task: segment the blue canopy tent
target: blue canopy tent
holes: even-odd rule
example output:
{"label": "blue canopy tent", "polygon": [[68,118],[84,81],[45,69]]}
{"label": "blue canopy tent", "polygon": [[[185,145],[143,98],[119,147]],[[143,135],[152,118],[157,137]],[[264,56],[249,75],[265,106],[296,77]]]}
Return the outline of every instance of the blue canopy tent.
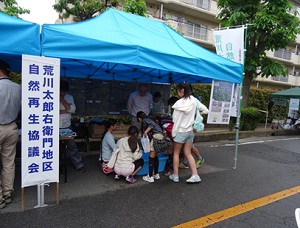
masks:
{"label": "blue canopy tent", "polygon": [[97,17],[86,21],[70,24],[46,24],[42,26],[41,44],[42,52],[42,56],[61,58],[61,75],[66,76],[96,79],[141,82],[170,83],[175,83],[186,81],[193,83],[210,83],[212,79],[227,81],[237,83],[241,83],[242,79],[242,65],[226,59],[195,44],[176,32],[167,25],[162,22],[112,9],[111,8]]}
{"label": "blue canopy tent", "polygon": [[21,72],[21,64],[22,60],[21,58],[22,54],[24,54],[40,56],[40,25],[17,18],[8,15],[0,12],[0,29],[1,33],[0,40],[0,58],[7,62],[11,65],[11,70],[15,72]]}

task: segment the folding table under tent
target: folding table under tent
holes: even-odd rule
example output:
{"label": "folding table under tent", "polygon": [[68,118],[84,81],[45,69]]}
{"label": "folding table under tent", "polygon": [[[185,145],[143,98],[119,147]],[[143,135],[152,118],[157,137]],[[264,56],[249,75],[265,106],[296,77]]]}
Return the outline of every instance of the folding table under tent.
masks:
{"label": "folding table under tent", "polygon": [[110,9],[96,17],[82,22],[67,24],[45,24],[42,26],[41,43],[41,55],[47,57],[61,58],[61,76],[65,76],[96,79],[126,81],[136,82],[175,83],[186,81],[193,83],[209,83],[214,79],[237,83],[242,83],[242,65],[234,62],[205,49],[190,41],[164,23],[159,21],[113,9]]}
{"label": "folding table under tent", "polygon": [[1,33],[0,40],[0,59],[1,59],[9,63],[13,72],[21,72],[22,54],[24,54],[40,56],[40,25],[35,23],[30,22],[17,18],[8,15],[0,12],[0,29]]}

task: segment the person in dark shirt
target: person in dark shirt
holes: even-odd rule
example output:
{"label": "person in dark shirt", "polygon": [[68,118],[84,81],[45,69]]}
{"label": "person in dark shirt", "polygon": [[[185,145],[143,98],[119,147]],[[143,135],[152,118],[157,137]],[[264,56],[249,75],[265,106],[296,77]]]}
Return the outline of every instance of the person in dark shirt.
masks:
{"label": "person in dark shirt", "polygon": [[[142,133],[145,137],[148,136],[150,140],[150,144],[149,165],[149,170],[148,175],[143,177],[143,180],[152,183],[156,180],[160,179],[160,176],[158,172],[159,163],[158,154],[159,151],[155,151],[153,143],[153,139],[155,138],[159,140],[160,140],[164,138],[163,130],[158,123],[154,120],[149,118],[142,110],[137,113],[137,117],[138,121],[142,123]],[[154,171],[154,176],[153,174]]]}

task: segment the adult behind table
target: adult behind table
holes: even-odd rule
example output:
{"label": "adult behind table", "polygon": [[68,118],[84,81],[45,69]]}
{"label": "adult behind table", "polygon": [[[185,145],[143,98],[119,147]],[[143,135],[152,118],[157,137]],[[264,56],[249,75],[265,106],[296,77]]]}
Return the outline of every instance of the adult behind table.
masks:
{"label": "adult behind table", "polygon": [[162,94],[158,91],[153,94],[153,101],[152,106],[153,106],[150,112],[149,116],[156,117],[156,116],[164,114],[164,105],[162,101]]}
{"label": "adult behind table", "polygon": [[128,111],[131,116],[132,120],[131,121],[131,125],[135,126],[139,129],[141,129],[141,125],[137,120],[136,116],[139,111],[143,111],[146,115],[149,115],[151,108],[152,110],[152,105],[153,99],[151,93],[148,92],[148,88],[147,84],[143,83],[138,85],[140,86],[139,87],[137,91],[131,93],[128,99],[127,105]]}
{"label": "adult behind table", "polygon": [[[75,113],[76,108],[73,97],[72,95],[68,93],[69,91],[69,84],[67,81],[61,80],[60,85],[60,111],[59,128],[62,129],[71,129],[72,131],[71,124],[71,114]],[[71,140],[66,140],[67,148],[66,148],[68,153],[69,153],[71,160],[76,169],[82,173],[86,171],[77,147],[76,143],[74,139],[69,139]]]}
{"label": "adult behind table", "polygon": [[0,209],[4,208],[8,204],[12,202],[11,194],[13,190],[13,186],[15,175],[15,164],[14,162],[16,154],[16,145],[18,141],[18,129],[15,120],[17,117],[20,110],[21,104],[21,86],[13,82],[9,79],[10,67],[6,62],[0,60],[0,98],[1,102],[0,117],[0,157],[2,165],[0,180]]}

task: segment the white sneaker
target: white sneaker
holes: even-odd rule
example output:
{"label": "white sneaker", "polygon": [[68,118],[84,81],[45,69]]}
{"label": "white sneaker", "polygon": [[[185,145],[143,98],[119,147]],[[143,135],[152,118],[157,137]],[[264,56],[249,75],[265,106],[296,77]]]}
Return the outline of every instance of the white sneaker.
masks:
{"label": "white sneaker", "polygon": [[155,180],[161,179],[160,178],[160,176],[158,172],[157,174],[156,174],[153,176]]}
{"label": "white sneaker", "polygon": [[154,181],[154,179],[152,175],[151,178],[148,174],[147,176],[143,176],[143,180],[148,182],[153,183]]}
{"label": "white sneaker", "polygon": [[177,183],[179,182],[179,176],[174,176],[176,175],[172,174],[169,176],[169,179]]}
{"label": "white sneaker", "polygon": [[185,181],[188,183],[200,183],[201,181],[201,179],[199,175],[193,175],[188,179]]}

